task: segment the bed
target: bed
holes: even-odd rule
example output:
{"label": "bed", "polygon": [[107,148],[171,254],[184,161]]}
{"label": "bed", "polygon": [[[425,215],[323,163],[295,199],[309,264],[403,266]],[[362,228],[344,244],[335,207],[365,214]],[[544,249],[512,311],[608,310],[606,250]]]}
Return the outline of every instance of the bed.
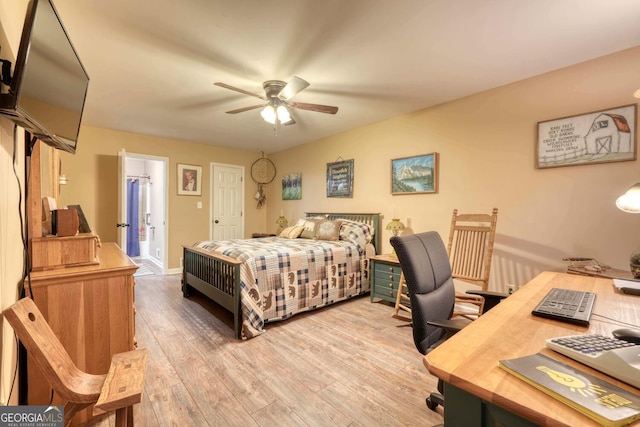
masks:
{"label": "bed", "polygon": [[[263,333],[265,324],[290,317],[298,313],[315,309],[369,292],[370,287],[368,258],[380,249],[380,214],[307,213],[306,218],[298,221],[295,225],[303,227],[303,238],[268,237],[237,240],[203,241],[183,248],[183,264],[182,287],[183,296],[188,297],[194,288],[233,314],[234,320],[234,333],[237,338],[252,338]],[[334,226],[333,238],[320,239],[309,237],[309,222],[314,222],[325,231]],[[290,227],[295,234],[299,229]]]}

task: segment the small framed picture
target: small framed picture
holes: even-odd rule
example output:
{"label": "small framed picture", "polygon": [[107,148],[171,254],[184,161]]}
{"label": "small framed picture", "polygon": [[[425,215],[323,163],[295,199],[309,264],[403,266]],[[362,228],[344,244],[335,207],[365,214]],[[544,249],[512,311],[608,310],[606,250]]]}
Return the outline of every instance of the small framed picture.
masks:
{"label": "small framed picture", "polygon": [[178,164],[177,175],[177,179],[178,195],[190,195],[201,196],[201,190],[202,168],[199,166],[182,164]]}
{"label": "small framed picture", "polygon": [[301,177],[301,173],[292,173],[287,175],[283,175],[282,180],[282,200],[300,200],[302,197]]}
{"label": "small framed picture", "polygon": [[391,160],[391,195],[397,195],[410,194],[433,193],[438,193],[438,153],[427,154],[396,159]]}

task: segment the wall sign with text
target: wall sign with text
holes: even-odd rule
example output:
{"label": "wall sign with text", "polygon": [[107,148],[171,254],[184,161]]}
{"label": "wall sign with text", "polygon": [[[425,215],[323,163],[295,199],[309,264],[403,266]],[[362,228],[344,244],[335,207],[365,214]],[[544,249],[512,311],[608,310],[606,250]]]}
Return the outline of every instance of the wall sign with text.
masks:
{"label": "wall sign with text", "polygon": [[331,163],[327,163],[327,189],[326,191],[327,197],[332,197],[353,198],[354,159],[350,160],[344,160]]}
{"label": "wall sign with text", "polygon": [[630,105],[547,121],[538,122],[537,153],[536,168],[544,168],[597,163],[628,161],[636,160],[636,112],[637,104]]}

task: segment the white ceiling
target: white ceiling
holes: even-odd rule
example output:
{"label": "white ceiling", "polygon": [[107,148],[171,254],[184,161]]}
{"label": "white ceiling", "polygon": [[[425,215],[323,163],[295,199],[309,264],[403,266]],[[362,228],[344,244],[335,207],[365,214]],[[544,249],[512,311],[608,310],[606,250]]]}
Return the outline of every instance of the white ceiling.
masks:
{"label": "white ceiling", "polygon": [[[640,0],[377,0],[53,0],[91,79],[83,124],[176,139],[273,152],[462,97],[621,50],[640,45]],[[259,104],[261,100],[212,85],[217,80],[261,95],[263,80],[287,80],[295,74],[312,84],[293,101],[339,106],[337,115],[294,110],[296,125],[280,129],[276,137],[272,126],[261,120],[258,109],[232,116],[224,111]]]}

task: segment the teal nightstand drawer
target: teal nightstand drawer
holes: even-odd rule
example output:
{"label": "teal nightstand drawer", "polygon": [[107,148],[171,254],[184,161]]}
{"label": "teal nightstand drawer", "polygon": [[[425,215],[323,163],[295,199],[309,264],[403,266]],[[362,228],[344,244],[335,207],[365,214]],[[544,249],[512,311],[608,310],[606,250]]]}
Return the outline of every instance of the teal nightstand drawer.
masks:
{"label": "teal nightstand drawer", "polygon": [[399,263],[394,259],[386,255],[379,255],[371,258],[371,276],[372,280],[371,287],[371,298],[372,302],[376,298],[382,299],[391,302],[395,302],[402,273]]}

